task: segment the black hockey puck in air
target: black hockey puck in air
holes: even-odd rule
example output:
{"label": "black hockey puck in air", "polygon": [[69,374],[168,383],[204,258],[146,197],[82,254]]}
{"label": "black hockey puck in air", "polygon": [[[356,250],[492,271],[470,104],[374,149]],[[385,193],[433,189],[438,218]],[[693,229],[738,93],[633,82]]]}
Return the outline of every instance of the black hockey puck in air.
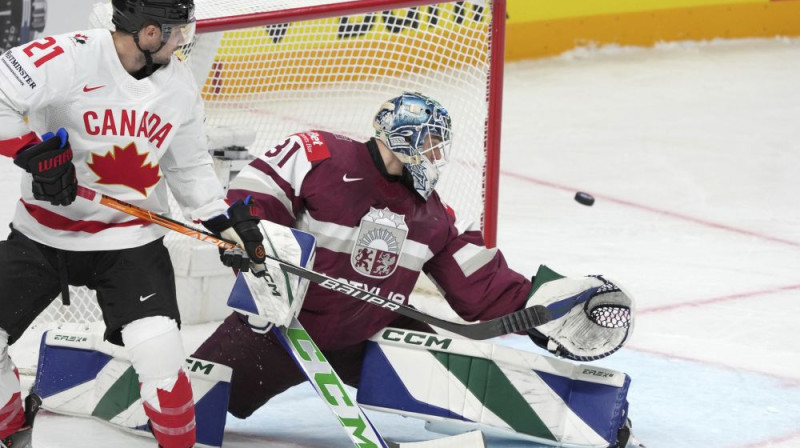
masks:
{"label": "black hockey puck in air", "polygon": [[575,195],[574,199],[581,204],[588,206],[592,206],[594,204],[595,200],[593,196],[587,193],[583,192],[577,192]]}

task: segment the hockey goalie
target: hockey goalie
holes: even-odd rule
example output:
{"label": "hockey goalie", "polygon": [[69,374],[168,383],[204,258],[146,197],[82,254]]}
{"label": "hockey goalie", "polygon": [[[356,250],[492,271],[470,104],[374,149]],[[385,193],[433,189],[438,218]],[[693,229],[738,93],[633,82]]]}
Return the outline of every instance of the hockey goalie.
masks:
{"label": "hockey goalie", "polygon": [[[261,219],[307,231],[316,238],[315,270],[360,289],[406,304],[421,271],[433,280],[451,307],[467,321],[492,319],[533,305],[546,306],[553,320],[528,332],[534,343],[561,358],[582,362],[603,358],[617,351],[632,334],[634,301],[616,282],[602,276],[564,277],[542,265],[532,280],[510,269],[500,250],[485,248],[480,231],[443,202],[434,188],[454,146],[450,114],[440,103],[420,93],[406,92],[381,104],[374,119],[375,137],[363,143],[331,132],[311,131],[291,135],[247,165],[231,183],[227,201],[250,205],[251,215],[206,223],[208,228],[225,235],[226,229],[235,228],[242,248],[260,247],[263,233],[255,231]],[[553,446],[597,448],[638,446],[630,435],[626,396],[630,379],[625,374],[480,343],[436,336],[432,327],[312,283],[304,297],[295,295],[282,306],[267,303],[242,308],[230,315],[192,356],[233,367],[229,413],[245,419],[273,397],[306,379],[268,326],[289,324],[295,314],[344,382],[359,389],[358,402],[384,410],[433,421],[432,429],[459,431],[478,428]],[[222,253],[223,263],[239,269],[258,268],[263,257],[251,250]],[[255,294],[260,297],[280,300],[281,295]]]}

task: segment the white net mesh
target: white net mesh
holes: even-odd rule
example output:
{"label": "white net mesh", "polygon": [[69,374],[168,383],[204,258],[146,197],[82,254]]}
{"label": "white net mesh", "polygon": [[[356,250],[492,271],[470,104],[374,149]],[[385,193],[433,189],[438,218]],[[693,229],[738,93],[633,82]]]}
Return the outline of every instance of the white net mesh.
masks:
{"label": "white net mesh", "polygon": [[[451,163],[447,167],[437,188],[442,197],[462,216],[479,222],[483,219],[489,97],[487,87],[489,82],[493,3],[488,1],[439,3],[419,2],[422,6],[391,10],[393,1],[380,3],[380,10],[366,11],[374,1],[254,0],[196,0],[198,33],[195,43],[183,50],[202,89],[209,125],[247,127],[256,131],[256,141],[249,149],[255,154],[280,141],[288,134],[309,129],[329,130],[364,140],[373,135],[372,118],[382,102],[405,91],[418,91],[436,99],[448,109],[453,119],[454,144]],[[90,322],[102,319],[92,292],[84,288],[71,288],[72,306],[66,309],[57,299],[34,324],[57,322]],[[169,236],[167,242],[173,251],[176,246],[194,244],[180,236]],[[295,21],[292,12],[315,19]],[[246,23],[248,28],[238,28],[230,23]]]}

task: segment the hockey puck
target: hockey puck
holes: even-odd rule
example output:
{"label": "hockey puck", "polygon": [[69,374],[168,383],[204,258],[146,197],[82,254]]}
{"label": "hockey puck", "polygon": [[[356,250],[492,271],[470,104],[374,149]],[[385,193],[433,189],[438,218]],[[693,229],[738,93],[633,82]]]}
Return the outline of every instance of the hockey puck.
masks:
{"label": "hockey puck", "polygon": [[575,195],[574,199],[581,204],[587,206],[591,206],[594,204],[595,200],[593,196],[587,193],[583,192],[577,192]]}

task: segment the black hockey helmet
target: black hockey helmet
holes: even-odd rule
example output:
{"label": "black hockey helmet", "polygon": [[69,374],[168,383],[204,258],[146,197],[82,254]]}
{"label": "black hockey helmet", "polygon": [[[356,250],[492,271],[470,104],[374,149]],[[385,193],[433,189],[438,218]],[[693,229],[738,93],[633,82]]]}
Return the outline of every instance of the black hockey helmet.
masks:
{"label": "black hockey helmet", "polygon": [[181,32],[182,36],[178,44],[185,44],[190,42],[194,32],[195,21],[193,0],[112,0],[113,12],[112,21],[117,30],[124,31],[134,35],[146,25],[155,24],[161,26],[162,32],[162,41],[166,42],[175,31]]}

